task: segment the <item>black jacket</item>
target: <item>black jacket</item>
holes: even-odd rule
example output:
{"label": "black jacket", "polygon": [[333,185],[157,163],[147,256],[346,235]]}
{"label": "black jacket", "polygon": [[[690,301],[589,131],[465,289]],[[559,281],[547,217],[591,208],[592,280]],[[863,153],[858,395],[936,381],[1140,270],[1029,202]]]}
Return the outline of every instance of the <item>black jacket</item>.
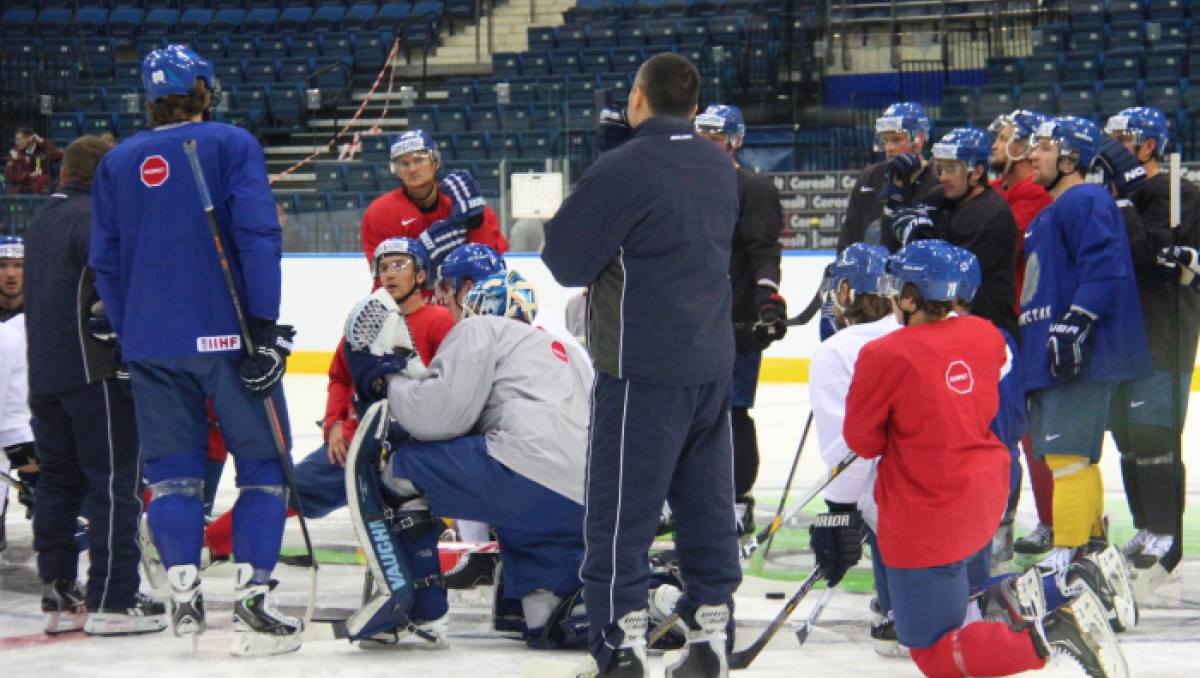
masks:
{"label": "black jacket", "polygon": [[90,186],[71,182],[60,188],[34,216],[26,234],[24,279],[29,383],[30,393],[57,393],[115,376],[115,364],[111,349],[94,339],[87,331],[87,320],[92,304],[100,300],[94,286],[94,273],[86,266],[90,239],[92,207]]}
{"label": "black jacket", "polygon": [[[759,281],[769,281],[778,286],[781,278],[781,246],[779,239],[783,219],[779,193],[772,180],[743,167],[738,170],[739,215],[734,234],[730,270],[730,276],[733,287],[733,323],[751,326],[758,318],[758,308],[755,302],[756,291]],[[759,352],[767,348],[758,339],[750,327],[735,330],[737,353]]]}

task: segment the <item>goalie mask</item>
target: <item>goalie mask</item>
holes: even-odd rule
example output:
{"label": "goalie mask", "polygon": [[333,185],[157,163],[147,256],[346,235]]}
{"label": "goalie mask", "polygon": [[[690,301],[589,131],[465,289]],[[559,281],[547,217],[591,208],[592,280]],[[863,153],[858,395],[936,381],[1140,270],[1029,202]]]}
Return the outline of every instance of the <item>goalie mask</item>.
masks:
{"label": "goalie mask", "polygon": [[481,281],[477,281],[468,294],[463,305],[463,319],[478,315],[491,315],[516,319],[531,324],[537,310],[536,294],[532,286],[516,271],[500,271]]}

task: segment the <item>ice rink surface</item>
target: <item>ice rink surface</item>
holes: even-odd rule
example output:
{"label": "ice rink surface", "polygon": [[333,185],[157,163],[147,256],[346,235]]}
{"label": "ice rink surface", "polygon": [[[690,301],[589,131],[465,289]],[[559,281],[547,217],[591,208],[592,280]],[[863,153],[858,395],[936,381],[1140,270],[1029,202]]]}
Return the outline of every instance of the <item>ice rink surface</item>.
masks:
{"label": "ice rink surface", "polygon": [[[266,658],[236,659],[229,655],[233,568],[219,564],[203,575],[210,623],[195,655],[169,632],[132,638],[90,638],[80,634],[52,637],[43,634],[29,524],[17,505],[8,515],[9,546],[0,569],[0,678],[28,678],[162,676],[169,678],[290,678],[304,676],[363,678],[368,676],[450,678],[473,676],[521,676],[522,661],[532,656],[549,656],[571,662],[584,660],[583,652],[538,653],[490,632],[490,589],[452,594],[451,648],[446,650],[363,651],[345,641],[308,642],[295,654]],[[809,678],[864,675],[910,677],[922,675],[910,661],[875,656],[868,635],[868,594],[837,591],[802,648],[793,634],[821,593],[814,590],[750,668],[733,675]],[[1200,549],[1196,489],[1189,494],[1189,551],[1178,578],[1167,582],[1143,609],[1140,626],[1120,636],[1134,676],[1190,676],[1200,671]],[[756,417],[763,459],[757,488],[759,525],[770,520],[792,462],[809,407],[805,386],[765,384],[759,390]],[[285,380],[298,459],[320,445],[319,431],[313,423],[322,417],[326,382],[323,375],[290,375]],[[785,603],[764,596],[776,591],[790,597],[799,583],[747,576],[737,596],[738,648],[750,644]],[[343,616],[359,603],[363,568],[354,564],[324,564],[320,570],[317,601],[318,614]],[[300,615],[308,597],[308,569],[281,565],[276,570],[279,603],[288,611]],[[356,544],[344,510],[309,525],[317,548],[350,551]],[[1128,523],[1116,452],[1109,444],[1102,463],[1108,509],[1116,524]],[[813,483],[823,471],[813,434],[807,442],[793,485],[793,498]],[[1194,408],[1189,421],[1185,457],[1194,474],[1200,467],[1200,422]],[[1036,523],[1027,483],[1018,518],[1018,537]],[[236,494],[230,464],[218,498],[218,512],[231,506]],[[1073,663],[1063,660],[1037,675],[1083,676]],[[285,547],[300,547],[301,535],[293,520],[285,533]],[[652,675],[662,676],[662,660],[652,652]]]}

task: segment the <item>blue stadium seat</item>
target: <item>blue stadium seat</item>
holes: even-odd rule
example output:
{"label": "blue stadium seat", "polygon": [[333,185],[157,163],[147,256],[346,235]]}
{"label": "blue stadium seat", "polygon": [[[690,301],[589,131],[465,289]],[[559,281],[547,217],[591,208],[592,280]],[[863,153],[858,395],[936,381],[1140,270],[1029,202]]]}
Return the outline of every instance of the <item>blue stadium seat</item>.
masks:
{"label": "blue stadium seat", "polygon": [[474,20],[476,9],[476,4],[475,0],[448,0],[445,4],[445,15],[453,19],[466,20]]}
{"label": "blue stadium seat", "polygon": [[1147,9],[1149,18],[1154,21],[1182,21],[1185,17],[1187,13],[1189,2],[1188,0],[1148,0]]}
{"label": "blue stadium seat", "polygon": [[587,30],[587,46],[594,48],[612,48],[618,46],[617,24],[609,22],[597,24],[589,26]]}
{"label": "blue stadium seat", "polygon": [[105,133],[115,133],[116,126],[113,114],[106,112],[90,112],[81,114],[80,119],[80,133],[98,135]]}
{"label": "blue stadium seat", "polygon": [[631,19],[652,19],[659,15],[663,4],[663,0],[634,0],[628,8],[626,12],[626,16]]}
{"label": "blue stadium seat", "polygon": [[1156,39],[1148,33],[1147,42],[1155,47],[1163,47],[1176,45],[1185,47],[1189,45],[1194,23],[1194,19],[1185,19],[1185,20],[1148,24],[1148,26],[1158,26],[1158,34]]}
{"label": "blue stadium seat", "polygon": [[507,77],[486,76],[482,76],[474,80],[473,95],[475,103],[482,105],[495,105],[497,101],[497,96],[495,88],[496,83],[506,81]]}
{"label": "blue stadium seat", "polygon": [[[748,15],[753,13],[755,9],[755,2],[752,0],[727,0],[725,8],[726,14],[735,15]],[[922,12],[926,11],[922,8]]]}
{"label": "blue stadium seat", "polygon": [[34,24],[36,33],[39,37],[62,36],[67,35],[71,32],[72,16],[71,10],[63,7],[51,7],[40,11]]}
{"label": "blue stadium seat", "polygon": [[[1020,86],[1020,107],[1049,114],[1055,111],[1059,91],[1056,83],[1043,82],[1039,83],[1031,83]],[[990,120],[1003,111],[989,110],[990,116],[983,115],[981,107],[980,119]]]}
{"label": "blue stadium seat", "polygon": [[466,160],[471,161],[489,159],[491,151],[490,144],[490,138],[488,132],[480,132],[472,131],[457,133],[453,135],[455,141],[456,159],[460,161]]}
{"label": "blue stadium seat", "polygon": [[73,112],[71,113],[53,113],[47,116],[47,136],[51,139],[74,139],[80,135],[80,127],[79,116]]}
{"label": "blue stadium seat", "polygon": [[1070,53],[1094,54],[1098,52],[1103,52],[1108,42],[1106,25],[1096,25],[1072,31],[1068,41]]}
{"label": "blue stadium seat", "polygon": [[513,76],[517,76],[521,75],[521,54],[513,52],[497,52],[492,54],[493,75],[498,77]]}
{"label": "blue stadium seat", "polygon": [[276,33],[272,34],[263,35],[259,37],[259,56],[266,58],[284,59],[291,56],[286,35]]}
{"label": "blue stadium seat", "polygon": [[503,131],[499,132],[489,133],[491,150],[490,157],[498,162],[500,159],[509,160],[520,157],[518,138],[518,130],[507,127],[507,118],[506,125]]}
{"label": "blue stadium seat", "polygon": [[612,94],[613,100],[619,102],[627,101],[630,83],[629,75],[623,73],[608,73],[597,75],[597,87],[604,90],[609,90]]}
{"label": "blue stadium seat", "polygon": [[564,116],[564,104],[555,102],[542,102],[531,105],[532,124],[535,128],[544,129],[556,129],[562,124]]}
{"label": "blue stadium seat", "polygon": [[115,44],[112,38],[93,37],[82,40],[81,71],[97,77],[108,77],[113,75],[115,62]]}
{"label": "blue stadium seat", "polygon": [[410,19],[404,24],[401,34],[402,45],[406,50],[415,48],[426,49],[436,41],[438,33],[438,19],[426,14],[421,14],[416,11],[418,7],[414,6],[414,11]]}
{"label": "blue stadium seat", "polygon": [[565,102],[567,100],[568,84],[568,77],[559,75],[545,75],[538,77],[539,95],[539,101],[551,103]]}
{"label": "blue stadium seat", "polygon": [[[471,107],[471,131],[477,132],[498,131],[501,127],[501,118],[498,106],[490,104],[485,105],[477,105]],[[457,137],[455,143],[457,148],[458,142]]]}
{"label": "blue stadium seat", "polygon": [[[169,31],[190,34],[208,33],[213,22],[214,14],[212,10],[200,8],[191,8],[183,11],[174,27],[169,27]],[[144,30],[149,30],[152,19],[148,17]]]}
{"label": "blue stadium seat", "polygon": [[226,58],[227,53],[226,48],[226,40],[224,36],[214,35],[198,35],[193,38],[192,45],[199,55],[211,61],[218,60]]}
{"label": "blue stadium seat", "polygon": [[331,212],[339,212],[356,213],[366,206],[363,196],[357,192],[332,191],[326,194],[327,202],[327,209]]}
{"label": "blue stadium seat", "polygon": [[394,33],[398,29],[400,25],[410,14],[412,7],[407,3],[389,2],[381,6],[375,20],[370,24],[370,28]]}
{"label": "blue stadium seat", "polygon": [[595,76],[591,75],[579,75],[569,78],[568,84],[568,101],[594,101],[596,82]]}
{"label": "blue stadium seat", "polygon": [[1138,105],[1139,95],[1137,81],[1121,82],[1105,81],[1102,85],[1102,89],[1099,96],[1099,110],[1103,116],[1111,116],[1126,108]]}
{"label": "blue stadium seat", "polygon": [[1015,57],[993,57],[988,59],[985,69],[985,81],[989,84],[1019,84],[1022,80],[1024,63],[1023,59]]}
{"label": "blue stadium seat", "polygon": [[580,54],[579,50],[564,50],[560,49],[551,53],[550,58],[553,75],[566,75],[571,76],[580,73]]}
{"label": "blue stadium seat", "polygon": [[353,57],[354,42],[349,34],[344,32],[329,32],[322,35],[321,40],[322,49],[321,56],[330,57]]}
{"label": "blue stadium seat", "polygon": [[1070,21],[1073,29],[1080,29],[1101,26],[1105,23],[1106,0],[1071,0],[1069,8]]}
{"label": "blue stadium seat", "polygon": [[305,82],[313,71],[312,65],[309,59],[303,58],[285,58],[277,60],[278,66],[278,81],[286,83],[294,83],[301,84]]}
{"label": "blue stadium seat", "polygon": [[437,106],[437,128],[439,132],[462,132],[471,130],[471,107],[460,105],[441,104]]}
{"label": "blue stadium seat", "polygon": [[304,97],[299,87],[281,86],[270,88],[268,102],[272,122],[276,128],[295,128],[303,122],[304,116]]}
{"label": "blue stadium seat", "polygon": [[618,44],[624,47],[640,47],[645,45],[647,36],[646,29],[646,23],[643,21],[622,21],[617,24],[616,29]]}
{"label": "blue stadium seat", "polygon": [[716,44],[735,45],[742,43],[745,38],[744,34],[745,26],[744,17],[738,16],[724,16],[713,19],[710,26],[711,41]]}
{"label": "blue stadium seat", "polygon": [[275,30],[281,33],[288,34],[295,33],[307,30],[309,26],[309,22],[313,15],[313,10],[308,7],[288,7],[283,9],[275,23]]}
{"label": "blue stadium seat", "polygon": [[240,31],[249,34],[259,34],[268,33],[274,31],[280,13],[278,9],[258,7],[248,11],[244,19],[240,25]]}
{"label": "blue stadium seat", "polygon": [[49,37],[41,39],[41,52],[43,56],[57,58],[66,59],[74,61],[77,57],[79,47],[77,39],[70,37]]}
{"label": "blue stadium seat", "polygon": [[464,77],[455,77],[446,79],[446,86],[450,103],[467,104],[475,103],[475,90],[476,84],[474,78]]}
{"label": "blue stadium seat", "polygon": [[379,190],[379,179],[374,164],[360,163],[346,163],[341,165],[341,170],[346,190],[352,192],[374,192]]}
{"label": "blue stadium seat", "polygon": [[349,75],[351,66],[345,58],[331,57],[319,57],[312,59],[312,74],[309,81],[310,86],[314,86],[326,92],[337,92],[346,88],[352,82]]}
{"label": "blue stadium seat", "polygon": [[243,79],[246,84],[272,84],[280,81],[279,63],[273,59],[254,58],[244,60]]}
{"label": "blue stadium seat", "polygon": [[1144,50],[1140,47],[1126,47],[1110,50],[1104,55],[1104,71],[1106,79],[1136,80],[1143,77],[1143,70]]}
{"label": "blue stadium seat", "polygon": [[341,30],[352,32],[371,26],[375,22],[378,9],[374,4],[367,5],[353,5],[349,7],[342,19],[340,24]]}
{"label": "blue stadium seat", "polygon": [[32,30],[37,19],[37,12],[32,9],[7,9],[0,17],[0,36],[23,38],[29,35]]}
{"label": "blue stadium seat", "polygon": [[709,20],[701,18],[687,18],[679,20],[679,38],[681,43],[686,44],[703,44],[710,41]]}
{"label": "blue stadium seat", "polygon": [[1012,87],[1005,85],[986,85],[980,88],[979,111],[980,117],[985,120],[991,120],[1003,113],[1007,113],[1017,108],[1016,101]]}
{"label": "blue stadium seat", "polygon": [[127,61],[117,60],[114,65],[113,83],[117,86],[128,87],[133,88],[141,86],[141,66],[139,61]]}
{"label": "blue stadium seat", "polygon": [[1164,80],[1147,80],[1142,93],[1142,105],[1158,108],[1164,111],[1176,110],[1183,105],[1182,89],[1178,80],[1162,79]]}
{"label": "blue stadium seat", "polygon": [[337,30],[345,13],[345,8],[339,5],[322,3],[314,12],[308,23],[308,30],[318,33],[326,31]]}
{"label": "blue stadium seat", "polygon": [[240,32],[247,13],[244,9],[221,9],[216,12],[211,23],[211,32],[218,34],[231,34]]}
{"label": "blue stadium seat", "polygon": [[1091,82],[1073,81],[1062,83],[1057,101],[1056,113],[1089,116],[1095,112],[1098,104],[1095,84]]}
{"label": "blue stadium seat", "polygon": [[252,36],[236,35],[228,37],[225,52],[227,58],[239,60],[248,59],[253,59],[258,57],[258,47],[256,39]]}
{"label": "blue stadium seat", "polygon": [[432,136],[443,158],[443,164],[447,161],[455,160],[455,156],[454,135],[449,133],[431,133]]}
{"label": "blue stadium seat", "polygon": [[502,107],[501,115],[503,123],[503,129],[508,132],[519,131],[524,131],[533,128],[533,117],[529,103],[516,103]]}
{"label": "blue stadium seat", "polygon": [[[563,49],[578,49],[588,46],[590,37],[590,30],[586,25],[580,24],[564,24],[554,29],[554,44],[545,48],[546,49],[554,48]],[[536,49],[531,41],[530,50]]]}
{"label": "blue stadium seat", "polygon": [[1050,53],[1062,53],[1066,49],[1068,40],[1069,26],[1063,23],[1050,23],[1031,30],[1031,39],[1034,55],[1044,55]]}
{"label": "blue stadium seat", "polygon": [[724,2],[720,0],[696,0],[693,4],[693,16],[710,18],[715,17],[720,14],[723,9]]}
{"label": "blue stadium seat", "polygon": [[261,84],[245,84],[231,88],[232,94],[231,104],[233,108],[241,110],[265,110],[269,109],[268,98],[268,86]]}
{"label": "blue stadium seat", "polygon": [[977,89],[971,86],[947,86],[942,89],[942,117],[957,117],[966,118],[975,116],[977,112],[977,106],[979,95]]}
{"label": "blue stadium seat", "polygon": [[116,125],[115,136],[120,139],[127,139],[142,130],[146,128],[146,118],[145,114],[140,112],[132,113],[123,112],[116,114]]}
{"label": "blue stadium seat", "polygon": [[1145,38],[1145,25],[1139,21],[1135,22],[1113,23],[1109,25],[1108,48],[1139,47],[1144,46]]}
{"label": "blue stadium seat", "polygon": [[[109,14],[106,8],[95,6],[82,6],[76,12],[72,22],[71,27],[76,35],[83,36],[95,36],[105,32],[109,25]],[[135,10],[139,16],[140,24],[140,10]]]}
{"label": "blue stadium seat", "polygon": [[686,0],[664,0],[660,15],[664,18],[668,18],[683,19],[689,17],[691,12],[691,3]]}
{"label": "blue stadium seat", "polygon": [[523,132],[520,136],[521,155],[522,159],[543,160],[553,155],[556,132],[551,130],[538,130],[536,131]]}
{"label": "blue stadium seat", "polygon": [[[383,165],[388,168],[390,174],[390,143],[386,134],[365,134],[360,137],[361,149],[361,156],[363,161]],[[381,180],[386,175],[379,173]]]}
{"label": "blue stadium seat", "polygon": [[527,36],[528,48],[531,50],[541,50],[543,51],[555,48],[555,36],[556,28],[544,26],[542,27],[527,27]]}
{"label": "blue stadium seat", "polygon": [[214,75],[223,86],[235,85],[243,82],[243,67],[240,61],[226,59],[222,60],[213,60]]}
{"label": "blue stadium seat", "polygon": [[606,48],[590,48],[581,50],[580,57],[580,63],[581,71],[585,73],[602,74],[609,74],[612,70],[612,54],[610,49]]}
{"label": "blue stadium seat", "polygon": [[108,36],[114,38],[118,51],[134,47],[136,37],[142,29],[144,22],[144,16],[141,9],[125,7],[113,10],[110,14],[104,27]]}
{"label": "blue stadium seat", "polygon": [[468,169],[476,179],[484,196],[495,198],[499,197],[501,182],[500,160],[479,160],[474,162],[467,162]]}
{"label": "blue stadium seat", "polygon": [[1066,55],[1064,71],[1065,78],[1075,81],[1096,81],[1100,79],[1102,68],[1102,56],[1094,52]]}
{"label": "blue stadium seat", "polygon": [[1143,0],[1110,0],[1108,11],[1108,19],[1110,23],[1137,22],[1143,21],[1146,17],[1146,9]]}
{"label": "blue stadium seat", "polygon": [[1061,54],[1037,54],[1027,58],[1024,71],[1024,82],[1028,83],[1051,82],[1057,82],[1063,69],[1063,58]]}
{"label": "blue stadium seat", "polygon": [[385,64],[391,45],[390,40],[385,42],[383,34],[372,30],[358,32],[355,37],[354,56],[354,67],[357,72],[376,73],[382,69]]}
{"label": "blue stadium seat", "polygon": [[437,131],[438,127],[438,107],[429,105],[423,105],[410,107],[407,112],[408,125],[409,129],[420,129],[429,132]]}
{"label": "blue stadium seat", "polygon": [[321,39],[315,34],[309,33],[291,35],[289,41],[290,49],[289,54],[294,57],[302,57],[313,58],[321,56]]}
{"label": "blue stadium seat", "polygon": [[539,87],[536,76],[511,76],[506,79],[509,85],[510,99],[510,104],[525,104],[532,103],[538,100]]}
{"label": "blue stadium seat", "polygon": [[1165,46],[1155,47],[1149,54],[1146,60],[1146,79],[1165,78],[1172,78],[1177,79],[1184,76],[1187,63],[1187,55],[1186,48],[1182,45],[1173,44]]}
{"label": "blue stadium seat", "polygon": [[612,67],[614,72],[630,71],[636,71],[646,57],[642,49],[635,47],[621,47],[612,49],[613,59],[613,65]]}
{"label": "blue stadium seat", "polygon": [[140,25],[139,35],[157,35],[162,36],[176,32],[181,18],[179,10],[168,8],[149,9]]}
{"label": "blue stadium seat", "polygon": [[678,21],[671,19],[646,21],[646,39],[647,45],[653,48],[668,48],[679,43],[680,27]]}
{"label": "blue stadium seat", "polygon": [[531,75],[534,76],[550,74],[553,70],[553,65],[549,53],[539,50],[537,51],[528,51],[521,54],[521,73],[527,76]]}

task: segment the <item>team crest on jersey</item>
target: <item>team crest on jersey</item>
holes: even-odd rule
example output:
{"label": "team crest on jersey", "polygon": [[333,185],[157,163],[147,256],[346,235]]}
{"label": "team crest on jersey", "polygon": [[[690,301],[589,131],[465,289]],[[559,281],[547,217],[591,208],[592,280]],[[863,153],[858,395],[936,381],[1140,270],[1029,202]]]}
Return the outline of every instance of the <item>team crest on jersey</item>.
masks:
{"label": "team crest on jersey", "polygon": [[141,179],[144,185],[151,188],[155,188],[163,185],[169,176],[169,165],[165,159],[159,155],[154,155],[143,160],[140,169]]}
{"label": "team crest on jersey", "polygon": [[223,336],[197,337],[197,350],[202,353],[209,352],[236,351],[242,349],[241,339],[240,335],[227,335]]}
{"label": "team crest on jersey", "polygon": [[1037,253],[1032,253],[1027,259],[1021,295],[1020,304],[1023,307],[1027,306],[1037,294],[1040,276],[1040,259]]}
{"label": "team crest on jersey", "polygon": [[560,341],[554,340],[551,345],[552,352],[556,358],[565,363],[569,363],[569,359],[567,350],[564,344]]}
{"label": "team crest on jersey", "polygon": [[950,364],[946,371],[946,381],[949,388],[955,392],[964,395],[969,393],[973,390],[974,380],[972,372],[968,364],[958,359]]}

